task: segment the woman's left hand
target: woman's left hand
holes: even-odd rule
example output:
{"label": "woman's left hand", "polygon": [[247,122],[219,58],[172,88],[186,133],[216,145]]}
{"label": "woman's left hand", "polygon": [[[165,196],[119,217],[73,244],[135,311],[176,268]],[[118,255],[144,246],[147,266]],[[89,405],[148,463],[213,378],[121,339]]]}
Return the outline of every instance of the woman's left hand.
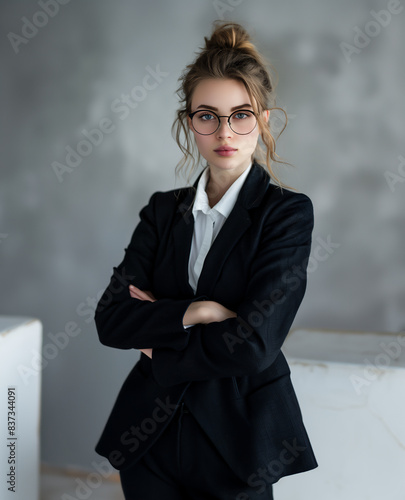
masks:
{"label": "woman's left hand", "polygon": [[[136,298],[140,300],[147,300],[152,302],[156,301],[156,299],[150,291],[143,291],[133,285],[130,285],[129,288],[130,295],[132,298]],[[143,349],[138,349],[150,358],[152,358],[152,354],[153,348],[147,348]]]}
{"label": "woman's left hand", "polygon": [[129,291],[132,298],[136,298],[140,300],[148,300],[153,302],[157,300],[156,299],[150,291],[143,291],[133,285],[129,285]]}

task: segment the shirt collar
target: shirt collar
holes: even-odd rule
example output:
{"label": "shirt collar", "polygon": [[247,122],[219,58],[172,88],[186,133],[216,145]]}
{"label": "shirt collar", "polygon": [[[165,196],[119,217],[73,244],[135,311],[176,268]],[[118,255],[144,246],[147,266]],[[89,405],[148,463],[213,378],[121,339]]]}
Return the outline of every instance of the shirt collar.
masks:
{"label": "shirt collar", "polygon": [[205,169],[198,182],[197,189],[192,211],[195,216],[198,210],[200,210],[205,214],[211,213],[211,214],[215,215],[219,213],[227,218],[232,210],[244,182],[252,166],[252,162],[249,167],[235,180],[225,193],[217,204],[212,209],[209,205],[209,202],[207,194],[205,190],[209,175],[209,167]]}

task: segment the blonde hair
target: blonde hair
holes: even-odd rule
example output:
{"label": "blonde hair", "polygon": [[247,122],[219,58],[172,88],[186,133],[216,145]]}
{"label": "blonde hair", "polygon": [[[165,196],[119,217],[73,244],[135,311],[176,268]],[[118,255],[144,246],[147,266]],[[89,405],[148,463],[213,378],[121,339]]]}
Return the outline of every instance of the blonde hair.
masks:
{"label": "blonde hair", "polygon": [[[288,119],[284,109],[275,106],[274,84],[270,76],[267,66],[271,67],[259,53],[251,41],[248,33],[241,25],[230,22],[216,24],[210,39],[204,37],[205,45],[193,63],[187,65],[179,79],[181,83],[176,92],[183,107],[177,110],[176,117],[172,126],[172,133],[183,155],[176,167],[176,174],[191,165],[191,171],[188,176],[188,181],[200,163],[201,157],[188,126],[187,117],[191,110],[191,104],[193,93],[196,87],[202,80],[215,78],[234,79],[242,82],[247,90],[253,109],[257,117],[260,134],[265,150],[258,144],[251,161],[265,162],[272,179],[281,187],[287,187],[279,179],[272,168],[272,161],[287,164],[289,162],[281,161],[275,151],[276,147],[275,139],[272,134],[270,124],[264,119],[262,112],[268,109],[272,110],[277,109],[284,113],[286,121],[277,138],[279,137],[286,127]],[[184,134],[184,143],[180,137]],[[256,153],[260,159],[255,158]]]}

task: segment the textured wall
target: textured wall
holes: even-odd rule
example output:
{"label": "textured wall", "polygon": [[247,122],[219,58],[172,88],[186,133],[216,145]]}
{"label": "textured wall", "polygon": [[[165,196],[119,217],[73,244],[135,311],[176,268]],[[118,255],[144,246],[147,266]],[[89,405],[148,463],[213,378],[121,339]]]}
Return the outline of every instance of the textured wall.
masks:
{"label": "textured wall", "polygon": [[[99,457],[92,451],[122,381],[139,354],[100,346],[92,319],[92,303],[108,282],[113,267],[121,261],[141,209],[155,190],[169,190],[186,182],[174,177],[174,168],[181,155],[169,132],[177,102],[175,93],[178,75],[211,30],[212,21],[221,17],[243,23],[279,72],[278,101],[286,110],[291,120],[278,145],[279,154],[297,167],[279,168],[283,180],[311,196],[315,207],[316,225],[307,294],[294,326],[396,332],[405,329],[404,223],[405,219],[405,106],[404,91],[405,2],[370,1],[292,0],[288,2],[250,1],[142,1],[71,0],[47,17],[37,1],[2,2],[0,8],[1,45],[0,114],[2,148],[0,194],[1,314],[32,315],[43,320],[46,347],[43,366],[42,460],[57,464],[76,464],[91,468],[91,461]],[[80,146],[84,131],[104,127],[103,138],[89,151]],[[138,106],[124,111],[120,98],[137,86]],[[71,168],[65,161],[68,147],[82,151]],[[51,165],[56,161],[70,168],[57,175]],[[376,12],[390,8],[392,13],[375,20]],[[70,328],[69,335],[57,333]],[[368,40],[359,31],[370,33]],[[328,251],[316,251],[328,245]]]}

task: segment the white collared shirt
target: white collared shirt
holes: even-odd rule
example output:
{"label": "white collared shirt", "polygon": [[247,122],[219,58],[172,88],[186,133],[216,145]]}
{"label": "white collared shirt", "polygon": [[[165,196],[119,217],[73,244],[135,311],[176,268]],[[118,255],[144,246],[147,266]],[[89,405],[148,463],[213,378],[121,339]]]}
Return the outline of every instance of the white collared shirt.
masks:
{"label": "white collared shirt", "polygon": [[243,184],[252,166],[252,163],[248,168],[235,180],[215,206],[211,208],[209,202],[207,194],[205,190],[209,176],[209,167],[205,169],[198,182],[197,189],[192,211],[194,219],[194,230],[189,258],[188,269],[189,283],[194,292],[196,292],[198,282],[206,256],[219,232],[233,208]]}

